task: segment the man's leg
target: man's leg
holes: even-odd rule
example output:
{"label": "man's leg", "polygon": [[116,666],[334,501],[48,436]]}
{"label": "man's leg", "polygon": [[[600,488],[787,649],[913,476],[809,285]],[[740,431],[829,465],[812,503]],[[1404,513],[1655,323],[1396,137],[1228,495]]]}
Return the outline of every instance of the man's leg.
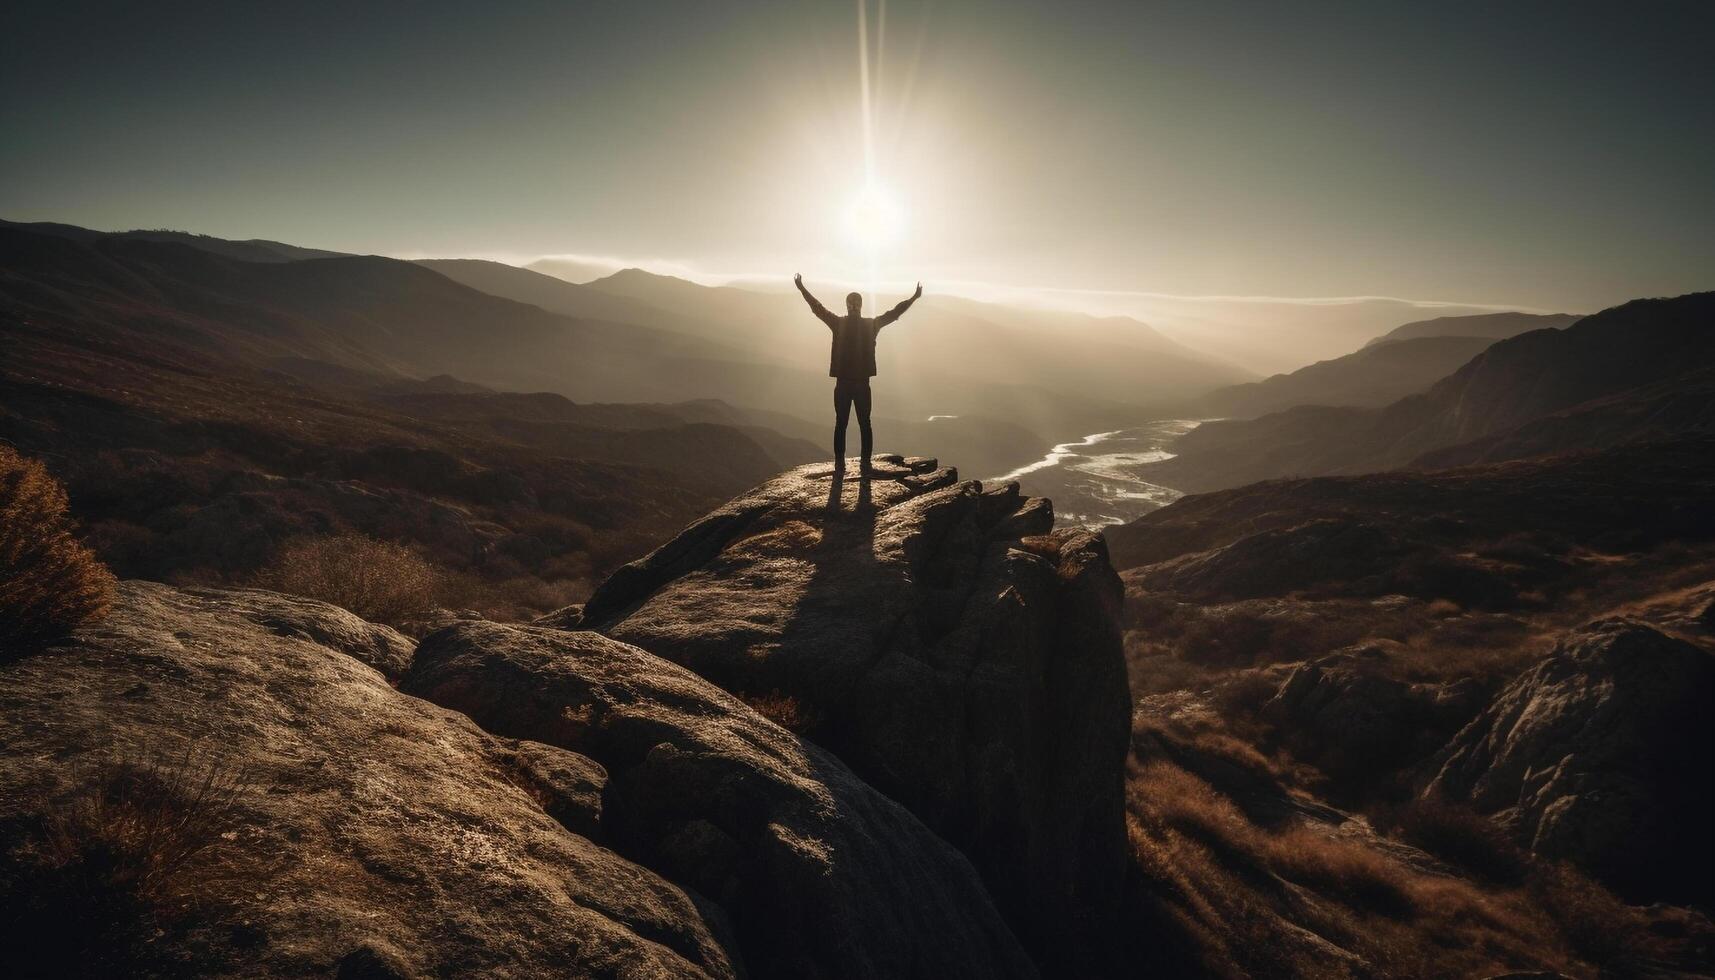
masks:
{"label": "man's leg", "polygon": [[843,472],[845,463],[845,435],[853,399],[845,381],[841,379],[836,381],[834,396],[836,415],[833,444],[835,460],[834,466],[835,472]]}
{"label": "man's leg", "polygon": [[869,380],[865,379],[852,394],[860,430],[860,438],[862,455],[860,469],[865,472],[869,472],[871,465],[870,460],[873,448],[873,434],[870,417],[871,405],[871,392]]}

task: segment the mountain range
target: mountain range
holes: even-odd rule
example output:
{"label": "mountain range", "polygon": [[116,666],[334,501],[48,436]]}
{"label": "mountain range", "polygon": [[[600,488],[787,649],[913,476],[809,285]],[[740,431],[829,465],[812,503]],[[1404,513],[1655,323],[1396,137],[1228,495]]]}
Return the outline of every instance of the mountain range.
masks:
{"label": "mountain range", "polygon": [[[1564,329],[1540,329],[1498,341],[1425,390],[1380,407],[1299,406],[1257,418],[1206,423],[1178,440],[1175,458],[1140,468],[1147,477],[1186,490],[1216,489],[1276,477],[1368,472],[1410,465],[1499,458],[1509,452],[1558,452],[1596,448],[1709,427],[1714,416],[1706,399],[1708,369],[1715,358],[1715,293],[1699,293],[1675,298],[1637,300],[1581,319]],[[1366,348],[1363,359],[1383,357],[1398,343]]]}

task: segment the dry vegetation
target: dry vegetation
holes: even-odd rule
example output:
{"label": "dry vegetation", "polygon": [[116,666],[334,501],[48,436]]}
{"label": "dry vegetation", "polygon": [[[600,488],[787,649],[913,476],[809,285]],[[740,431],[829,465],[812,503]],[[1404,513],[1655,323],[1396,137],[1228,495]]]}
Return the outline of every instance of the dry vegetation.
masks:
{"label": "dry vegetation", "polygon": [[[1627,976],[1668,955],[1640,915],[1567,867],[1520,864],[1514,880],[1478,881],[1441,872],[1427,855],[1417,865],[1364,839],[1335,836],[1331,828],[1300,819],[1273,828],[1260,825],[1208,782],[1167,761],[1133,759],[1127,782],[1133,872],[1128,901],[1134,921],[1153,927],[1139,930],[1138,960],[1170,975],[1199,974],[1233,977],[1483,976],[1513,970],[1557,970],[1573,976],[1595,976],[1598,964]],[[1486,862],[1496,860],[1486,833],[1478,829],[1479,845],[1458,837],[1476,828],[1443,824],[1434,831],[1443,856]]]}
{"label": "dry vegetation", "polygon": [[308,597],[341,606],[368,620],[396,626],[434,606],[445,591],[443,573],[410,547],[360,534],[350,533],[334,536],[303,538],[286,545],[272,563],[257,574],[255,584],[264,588]]}
{"label": "dry vegetation", "polygon": [[64,636],[81,623],[104,612],[110,603],[114,580],[111,572],[71,533],[65,490],[39,462],[26,458],[0,444],[0,658],[25,654]]}
{"label": "dry vegetation", "polygon": [[776,690],[760,694],[739,694],[738,697],[759,714],[781,727],[798,735],[807,735],[820,719],[816,713],[797,698]]}
{"label": "dry vegetation", "polygon": [[243,777],[217,760],[186,753],[173,761],[112,759],[87,772],[73,772],[73,790],[46,816],[7,829],[8,846],[0,855],[0,941],[7,951],[7,967],[18,976],[112,976],[172,973],[172,965],[158,961],[155,942],[162,934],[207,920],[225,890],[241,886],[250,872],[225,843],[241,819],[237,803],[246,787]]}

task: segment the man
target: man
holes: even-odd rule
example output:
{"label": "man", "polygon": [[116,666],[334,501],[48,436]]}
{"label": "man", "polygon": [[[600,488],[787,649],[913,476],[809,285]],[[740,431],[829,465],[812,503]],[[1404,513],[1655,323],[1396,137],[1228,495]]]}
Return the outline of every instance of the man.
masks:
{"label": "man", "polygon": [[923,293],[919,282],[913,295],[878,317],[866,318],[861,315],[862,296],[856,292],[847,294],[847,316],[835,316],[804,288],[801,275],[795,274],[794,283],[814,313],[833,332],[829,376],[836,379],[834,394],[836,421],[834,433],[835,476],[843,475],[845,466],[845,433],[851,409],[856,406],[861,442],[860,473],[870,475],[873,438],[870,418],[871,396],[869,379],[876,375],[875,344],[879,330],[898,319]]}

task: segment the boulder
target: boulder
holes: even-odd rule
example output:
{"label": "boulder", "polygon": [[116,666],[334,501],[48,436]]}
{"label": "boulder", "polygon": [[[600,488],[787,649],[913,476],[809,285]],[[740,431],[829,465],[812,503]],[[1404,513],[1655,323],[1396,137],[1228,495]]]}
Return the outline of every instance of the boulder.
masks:
{"label": "boulder", "polygon": [[1339,779],[1368,781],[1403,765],[1422,761],[1474,716],[1482,705],[1480,686],[1467,680],[1448,684],[1413,683],[1398,679],[1391,652],[1384,643],[1356,646],[1294,667],[1259,712],[1296,754]]}
{"label": "boulder", "polygon": [[22,975],[135,975],[392,977],[455,975],[730,978],[742,975],[718,910],[588,836],[601,823],[602,767],[567,750],[491,737],[463,716],[396,692],[380,672],[315,637],[342,643],[365,631],[317,609],[257,593],[188,592],[134,580],[121,584],[112,614],[56,649],[0,667],[0,903],[9,967]]}
{"label": "boulder", "polygon": [[397,677],[408,665],[416,643],[392,627],[369,622],[341,607],[309,598],[258,589],[226,590],[189,588],[182,590],[185,595],[215,601],[225,613],[240,616],[281,636],[296,637],[349,655],[390,677]]}
{"label": "boulder", "polygon": [[598,761],[609,775],[602,796],[602,827],[617,850],[719,904],[730,916],[744,961],[755,976],[843,978],[1023,977],[1035,975],[1034,967],[994,908],[970,863],[902,807],[870,788],[832,755],[784,730],[692,672],[593,632],[466,622],[427,636],[400,689],[465,713],[488,731],[560,746]]}
{"label": "boulder", "polygon": [[1468,801],[1479,811],[1492,814],[1535,854],[1575,861],[1630,899],[1705,902],[1715,895],[1709,872],[1715,857],[1707,825],[1715,795],[1706,774],[1715,713],[1715,661],[1707,652],[1634,621],[1603,619],[1564,637],[1550,656],[1520,676],[1452,740],[1439,759],[1424,794]]}
{"label": "boulder", "polygon": [[1122,783],[1131,709],[1118,620],[1123,591],[1098,533],[1052,530],[1052,505],[1020,494],[1016,483],[986,489],[927,458],[879,457],[875,477],[835,480],[828,464],[799,467],[726,504],[644,558],[618,570],[594,592],[576,623],[683,665],[742,698],[788,700],[794,726],[970,856],[1018,936],[1043,962],[1097,946],[1120,890],[1126,852]]}

